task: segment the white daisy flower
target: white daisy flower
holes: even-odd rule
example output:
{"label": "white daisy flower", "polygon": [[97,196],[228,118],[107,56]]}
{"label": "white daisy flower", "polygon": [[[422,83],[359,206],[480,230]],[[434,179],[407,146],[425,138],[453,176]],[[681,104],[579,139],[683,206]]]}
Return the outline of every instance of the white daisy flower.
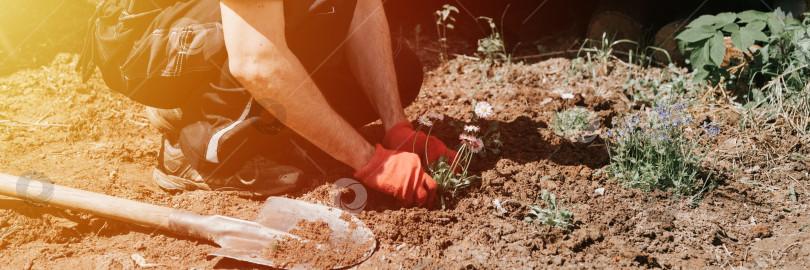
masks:
{"label": "white daisy flower", "polygon": [[484,145],[484,144],[483,140],[474,136],[465,134],[461,134],[459,137],[462,142],[463,143],[471,147],[471,149],[474,153],[478,153],[479,152],[483,149]]}
{"label": "white daisy flower", "polygon": [[465,132],[472,133],[477,132],[481,129],[477,126],[473,125],[465,125],[464,128]]}
{"label": "white daisy flower", "polygon": [[433,125],[433,123],[428,115],[421,115],[418,120],[419,124],[427,126],[429,126],[429,127]]}
{"label": "white daisy flower", "polygon": [[573,99],[574,97],[574,95],[569,93],[566,93],[561,95],[562,99]]}
{"label": "white daisy flower", "polygon": [[442,121],[444,120],[444,115],[439,113],[433,112],[431,112],[430,114],[430,118],[431,117],[435,119],[439,119],[437,120]]}
{"label": "white daisy flower", "polygon": [[475,107],[474,110],[475,114],[480,118],[485,119],[490,117],[493,113],[493,109],[491,105],[489,103],[485,102],[478,102]]}
{"label": "white daisy flower", "polygon": [[473,147],[472,151],[475,153],[479,153],[484,147],[484,143],[482,139],[479,138],[475,138],[475,140],[473,143]]}
{"label": "white daisy flower", "polygon": [[461,134],[460,133],[459,138],[463,143],[467,143],[473,141],[475,141],[475,138],[472,136],[465,134]]}

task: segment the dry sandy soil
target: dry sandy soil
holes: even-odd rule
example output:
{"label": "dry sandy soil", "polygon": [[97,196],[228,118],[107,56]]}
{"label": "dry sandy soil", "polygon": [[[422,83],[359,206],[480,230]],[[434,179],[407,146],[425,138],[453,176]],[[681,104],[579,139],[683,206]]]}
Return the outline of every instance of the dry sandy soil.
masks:
{"label": "dry sandy soil", "polygon": [[[572,62],[567,59],[551,59],[531,65],[513,66],[504,85],[481,81],[468,60],[457,60],[429,71],[421,98],[406,110],[412,119],[428,111],[438,111],[453,119],[466,119],[472,99],[493,103],[505,146],[501,155],[489,155],[473,164],[473,171],[483,177],[451,200],[446,209],[399,209],[386,197],[372,192],[366,210],[356,215],[372,229],[380,243],[377,251],[360,269],[384,268],[607,268],[805,268],[810,267],[810,220],[808,216],[808,161],[791,157],[794,152],[809,157],[808,143],[788,135],[738,132],[736,113],[730,109],[702,107],[692,112],[700,118],[713,121],[724,127],[717,144],[720,174],[718,189],[710,190],[696,205],[662,192],[645,193],[626,189],[602,172],[609,159],[602,138],[585,144],[572,143],[547,128],[554,114],[568,106],[560,97],[560,91],[576,94],[573,104],[594,110],[603,124],[638,107],[621,93],[622,72],[607,74],[598,85],[587,78],[565,75]],[[97,75],[84,85],[73,71],[74,55],[59,55],[52,64],[38,68],[22,70],[0,79],[0,172],[17,175],[30,171],[41,171],[57,184],[154,204],[251,220],[263,204],[261,199],[235,193],[191,192],[173,195],[161,191],[150,179],[159,147],[160,134],[148,125],[143,107],[107,90]],[[31,205],[12,198],[0,197],[0,264],[6,269],[138,269],[131,255],[138,254],[157,269],[253,268],[258,266],[205,256],[217,247],[211,244],[73,211]],[[506,215],[494,208],[493,200],[534,202],[544,188],[567,200],[574,214],[574,226],[568,230],[536,227],[522,221],[527,208],[516,204],[505,204]],[[350,174],[343,168],[333,168],[328,177],[314,177],[302,191],[287,196],[331,206],[334,181]],[[437,124],[438,135],[449,142],[455,139],[445,121]],[[363,129],[370,139],[379,139],[379,125]],[[798,202],[787,198],[791,185],[798,195]],[[604,196],[596,193],[596,188],[605,188]]]}

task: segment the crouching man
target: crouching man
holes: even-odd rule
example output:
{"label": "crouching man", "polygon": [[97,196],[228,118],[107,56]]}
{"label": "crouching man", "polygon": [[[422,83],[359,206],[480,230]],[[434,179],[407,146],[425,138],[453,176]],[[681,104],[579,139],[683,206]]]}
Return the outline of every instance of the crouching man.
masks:
{"label": "crouching man", "polygon": [[[216,72],[194,80],[200,86],[182,96],[182,104],[149,110],[149,120],[165,134],[154,178],[159,186],[168,191],[239,189],[269,195],[287,192],[299,186],[307,164],[317,164],[303,150],[312,147],[353,168],[355,178],[369,187],[391,196],[405,207],[432,207],[438,184],[425,172],[423,165],[447,155],[451,161],[457,154],[436,138],[416,131],[407,119],[403,109],[417,97],[422,83],[422,66],[416,55],[402,44],[392,41],[381,0],[177,0],[163,8],[162,13],[147,23],[172,27],[145,30],[144,36],[134,46],[154,45],[165,34],[167,51],[135,49],[135,53],[151,53],[142,84],[150,86],[153,73],[160,83],[202,70],[213,61],[195,61],[196,54],[215,55],[220,52],[210,52],[210,45],[223,44],[223,61],[216,63]],[[132,90],[139,77],[126,75],[140,63],[131,59],[119,69],[109,68],[109,52],[96,49],[96,53],[80,64],[94,63],[100,66],[108,85],[120,79],[126,82],[121,85],[134,100],[150,98],[147,87]],[[356,129],[379,119],[386,134],[380,143],[369,143]],[[129,10],[119,20],[139,20],[152,13],[148,7],[140,18],[130,5],[119,5]],[[91,34],[104,35],[104,31],[91,27]],[[107,75],[111,72],[124,72],[120,78]],[[104,39],[97,39],[95,47],[106,45]],[[153,95],[170,95],[170,89]],[[164,14],[173,8],[177,14]],[[155,67],[160,67],[159,72],[149,72]]]}

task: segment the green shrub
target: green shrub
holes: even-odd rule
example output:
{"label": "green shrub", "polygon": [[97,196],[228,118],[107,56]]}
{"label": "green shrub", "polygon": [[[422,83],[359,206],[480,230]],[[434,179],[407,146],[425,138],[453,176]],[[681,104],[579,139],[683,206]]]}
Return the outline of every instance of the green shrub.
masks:
{"label": "green shrub", "polygon": [[716,15],[704,15],[689,23],[684,31],[677,35],[681,51],[690,52],[689,63],[696,72],[695,80],[700,81],[708,79],[714,84],[719,83],[722,78],[730,79],[731,75],[727,70],[721,68],[726,52],[725,37],[730,35],[734,45],[742,51],[746,50],[757,41],[764,42],[769,39],[764,30],[768,24],[768,19],[764,16],[751,11],[737,14],[729,12]]}
{"label": "green shrub", "polygon": [[[694,132],[689,132],[693,128],[697,129],[684,104],[660,104],[653,110],[646,110],[624,117],[620,123],[607,133],[607,143],[611,161],[607,168],[607,172],[621,183],[630,188],[637,188],[647,191],[658,189],[672,192],[681,195],[698,195],[711,186],[710,181],[700,177],[701,165],[707,155],[709,149],[701,144],[699,136]],[[704,135],[710,139],[719,133],[718,128],[705,123],[703,130]]]}
{"label": "green shrub", "polygon": [[[769,81],[784,73],[808,63],[808,49],[810,49],[810,35],[807,31],[809,25],[808,20],[801,22],[793,18],[788,17],[780,10],[768,13],[752,10],[739,13],[723,13],[716,15],[704,15],[693,21],[677,36],[681,50],[690,53],[689,63],[696,73],[695,81],[709,80],[714,86],[723,81],[732,81],[738,79],[750,86],[754,85],[757,78]],[[730,37],[732,44],[742,52],[749,54],[748,63],[742,63],[748,70],[741,68],[721,68],[726,52],[725,37]],[[748,50],[754,44],[762,47],[754,51]],[[794,79],[794,83],[801,82]]]}
{"label": "green shrub", "polygon": [[[734,84],[738,95],[746,105],[746,115],[741,120],[741,128],[765,124],[786,126],[786,130],[795,132],[801,135],[810,135],[810,61],[810,12],[803,22],[785,15],[780,9],[773,12],[746,11],[739,13],[724,13],[717,15],[705,15],[690,23],[684,31],[677,36],[682,50],[691,52],[690,63],[695,72],[695,81],[707,80],[715,86],[725,81],[724,86]],[[736,66],[728,68],[720,68],[726,51],[723,42],[725,36],[729,36],[734,46],[746,53],[744,62]],[[762,47],[754,51],[748,50],[754,44]]]}
{"label": "green shrub", "polygon": [[594,113],[584,108],[573,108],[564,111],[555,113],[555,117],[551,124],[551,128],[558,136],[568,137],[577,132],[585,131],[590,126],[590,118]]}
{"label": "green shrub", "polygon": [[[769,40],[755,56],[755,59],[751,66],[750,85],[757,81],[767,82],[762,88],[752,87],[744,95],[749,101],[745,108],[752,109],[761,108],[757,121],[765,123],[785,124],[787,131],[794,131],[801,135],[810,135],[810,13],[807,17],[802,23],[789,17],[779,20],[775,27],[780,27],[778,31],[774,30]],[[781,117],[782,121],[773,121]]]}

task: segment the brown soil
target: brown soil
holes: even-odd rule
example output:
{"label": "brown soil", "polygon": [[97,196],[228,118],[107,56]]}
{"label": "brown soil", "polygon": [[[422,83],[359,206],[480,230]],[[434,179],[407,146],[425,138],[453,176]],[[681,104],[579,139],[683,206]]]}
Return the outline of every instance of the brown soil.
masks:
{"label": "brown soil", "polygon": [[344,213],[341,214],[340,219],[347,222],[349,224],[348,228],[350,231],[354,231],[358,226],[358,224],[352,219],[350,214],[344,212]]}
{"label": "brown soil", "polygon": [[[605,74],[598,83],[587,77],[565,75],[571,60],[553,59],[535,64],[513,66],[503,85],[481,81],[472,62],[457,60],[428,72],[422,97],[405,111],[413,118],[429,111],[440,111],[448,117],[433,132],[452,145],[458,142],[445,122],[468,117],[472,99],[485,100],[495,106],[504,146],[502,154],[481,159],[471,169],[483,178],[450,200],[446,209],[400,209],[388,198],[370,190],[366,209],[356,216],[375,232],[380,247],[360,269],[389,268],[591,268],[810,267],[810,216],[808,212],[808,160],[795,156],[810,157],[807,142],[782,131],[739,129],[739,114],[723,106],[693,109],[696,115],[722,125],[723,132],[718,139],[718,167],[722,172],[718,189],[711,190],[695,205],[660,191],[649,193],[625,189],[602,172],[609,159],[602,138],[582,145],[557,136],[548,127],[554,113],[567,108],[558,92],[575,94],[574,104],[595,111],[602,124],[639,107],[620,91],[625,78],[621,67]],[[84,85],[72,70],[73,56],[62,55],[46,68],[23,70],[0,79],[0,170],[16,176],[32,170],[43,172],[57,184],[149,203],[195,211],[204,214],[221,214],[249,220],[260,210],[264,200],[239,193],[188,192],[172,196],[162,191],[150,180],[161,136],[147,124],[143,107],[105,89],[97,75]],[[0,264],[12,269],[133,268],[133,253],[165,269],[259,268],[254,265],[205,257],[218,247],[211,244],[73,211],[30,205],[16,199],[0,197]],[[532,226],[523,222],[526,207],[506,202],[506,215],[496,209],[493,200],[517,200],[533,204],[543,188],[567,200],[574,214],[574,226],[568,230]],[[287,196],[332,206],[332,182],[351,174],[338,168],[330,176],[313,179],[302,191]],[[379,138],[379,125],[364,129],[370,138]],[[799,196],[797,201],[787,198],[791,185]],[[594,192],[604,187],[604,196]]]}
{"label": "brown soil", "polygon": [[302,219],[290,233],[304,239],[305,241],[287,238],[276,244],[266,247],[263,253],[263,257],[275,263],[277,267],[288,268],[298,265],[306,265],[310,268],[319,269],[332,269],[349,265],[358,261],[367,253],[372,246],[374,242],[368,242],[362,245],[356,245],[349,243],[344,243],[338,246],[334,246],[329,243],[330,237],[332,230],[327,223],[322,221],[311,222]]}
{"label": "brown soil", "polygon": [[330,237],[332,230],[326,222],[321,221],[313,222],[309,222],[305,220],[300,220],[294,229],[290,231],[291,234],[296,235],[304,239],[311,240],[318,243],[327,243]]}

